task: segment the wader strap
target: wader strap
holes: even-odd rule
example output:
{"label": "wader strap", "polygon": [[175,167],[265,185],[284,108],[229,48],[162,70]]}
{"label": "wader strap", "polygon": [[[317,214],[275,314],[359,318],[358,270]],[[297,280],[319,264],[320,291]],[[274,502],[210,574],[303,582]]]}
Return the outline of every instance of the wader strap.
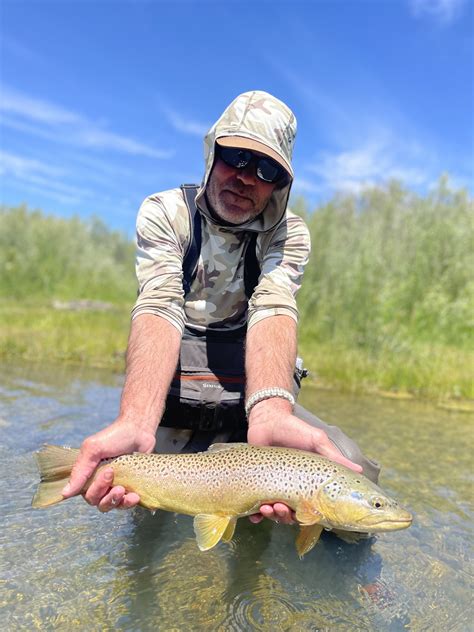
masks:
{"label": "wader strap", "polygon": [[195,200],[199,186],[192,184],[183,184],[181,187],[185,200],[189,215],[190,225],[190,241],[183,260],[183,287],[185,295],[189,293],[191,285],[196,275],[197,262],[201,251],[201,217],[196,205]]}
{"label": "wader strap", "polygon": [[[188,211],[190,223],[190,233],[191,237],[183,261],[183,287],[185,295],[189,293],[191,285],[196,275],[197,264],[201,250],[201,216],[197,209],[195,200],[199,186],[194,184],[183,184],[181,187]],[[258,282],[261,270],[256,254],[256,247],[257,233],[252,233],[246,249],[244,263],[244,285],[247,298],[251,297]]]}
{"label": "wader strap", "polygon": [[256,249],[257,233],[252,233],[245,253],[244,270],[244,285],[247,298],[250,299],[258,282],[261,270],[256,254]]}

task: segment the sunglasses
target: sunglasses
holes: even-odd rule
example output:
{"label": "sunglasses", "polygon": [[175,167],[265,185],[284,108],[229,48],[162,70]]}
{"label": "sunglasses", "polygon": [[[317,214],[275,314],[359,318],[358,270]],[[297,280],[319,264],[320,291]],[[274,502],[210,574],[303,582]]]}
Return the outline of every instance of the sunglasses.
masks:
{"label": "sunglasses", "polygon": [[273,160],[267,157],[259,156],[248,150],[236,148],[218,146],[218,156],[228,166],[238,169],[245,169],[249,164],[256,163],[256,174],[259,179],[268,183],[275,183],[284,177],[287,172]]}

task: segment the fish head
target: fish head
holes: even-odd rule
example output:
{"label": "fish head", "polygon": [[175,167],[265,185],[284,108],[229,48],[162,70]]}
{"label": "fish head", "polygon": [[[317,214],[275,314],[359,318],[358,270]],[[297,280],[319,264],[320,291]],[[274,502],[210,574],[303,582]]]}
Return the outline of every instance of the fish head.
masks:
{"label": "fish head", "polygon": [[325,522],[329,528],[335,528],[361,532],[379,532],[403,529],[410,526],[413,518],[411,514],[399,505],[397,501],[386,494],[383,490],[363,476],[347,470],[341,477],[341,473],[330,480],[321,488],[318,494],[318,509],[324,517]]}

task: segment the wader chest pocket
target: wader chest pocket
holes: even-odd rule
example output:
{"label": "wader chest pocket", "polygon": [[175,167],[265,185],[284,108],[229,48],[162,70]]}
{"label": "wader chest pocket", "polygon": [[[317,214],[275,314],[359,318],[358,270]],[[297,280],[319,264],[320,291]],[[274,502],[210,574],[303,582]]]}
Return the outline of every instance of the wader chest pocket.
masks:
{"label": "wader chest pocket", "polygon": [[185,332],[182,341],[179,362],[176,373],[172,381],[169,394],[173,398],[178,398],[181,403],[198,405],[202,404],[219,405],[226,407],[234,405],[243,405],[245,393],[244,338],[232,338],[227,335],[197,335]]}

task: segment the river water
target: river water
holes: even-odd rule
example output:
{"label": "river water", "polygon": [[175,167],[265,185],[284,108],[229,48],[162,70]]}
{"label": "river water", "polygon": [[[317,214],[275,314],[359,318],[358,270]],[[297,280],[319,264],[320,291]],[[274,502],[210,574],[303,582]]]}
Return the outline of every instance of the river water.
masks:
{"label": "river water", "polygon": [[365,452],[383,463],[380,485],[414,513],[414,524],[409,530],[383,534],[359,545],[346,544],[328,532],[302,561],[293,547],[297,528],[266,522],[256,526],[239,519],[234,540],[202,554],[196,546],[190,517],[161,512],[153,516],[143,509],[102,515],[79,497],[46,510],[32,510],[30,504],[38,479],[33,453],[44,442],[78,446],[83,438],[113,420],[117,412],[122,378],[104,371],[28,365],[5,365],[0,368],[0,618],[2,630],[173,631],[191,630],[248,631],[323,631],[472,630],[471,532],[472,504],[472,415],[446,411],[418,402],[343,395],[305,387],[299,401],[327,421],[338,425],[358,440]]}

